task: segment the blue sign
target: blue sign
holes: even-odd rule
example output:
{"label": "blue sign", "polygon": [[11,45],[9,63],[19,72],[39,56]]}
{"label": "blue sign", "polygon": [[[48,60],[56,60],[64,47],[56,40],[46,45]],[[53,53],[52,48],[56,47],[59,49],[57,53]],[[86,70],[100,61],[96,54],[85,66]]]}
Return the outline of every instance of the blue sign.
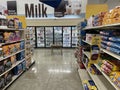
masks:
{"label": "blue sign", "polygon": [[48,5],[54,8],[57,8],[60,4],[62,0],[39,0],[40,2],[44,2],[43,3]]}

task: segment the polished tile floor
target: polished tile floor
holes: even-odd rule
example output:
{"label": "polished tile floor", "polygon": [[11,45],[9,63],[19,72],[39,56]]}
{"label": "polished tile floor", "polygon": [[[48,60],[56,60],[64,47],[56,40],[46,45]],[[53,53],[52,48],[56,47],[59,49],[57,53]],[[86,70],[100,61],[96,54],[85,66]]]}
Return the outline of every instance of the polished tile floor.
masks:
{"label": "polished tile floor", "polygon": [[59,50],[54,50],[54,52],[51,56],[51,50],[49,49],[38,49],[36,50],[35,50],[33,59],[36,61],[36,64],[29,70],[22,75],[17,81],[13,83],[11,87],[8,88],[8,90],[83,90],[82,87],[82,86],[77,70],[76,59],[74,57],[74,48],[73,50],[65,49],[63,50],[63,54],[62,56]]}

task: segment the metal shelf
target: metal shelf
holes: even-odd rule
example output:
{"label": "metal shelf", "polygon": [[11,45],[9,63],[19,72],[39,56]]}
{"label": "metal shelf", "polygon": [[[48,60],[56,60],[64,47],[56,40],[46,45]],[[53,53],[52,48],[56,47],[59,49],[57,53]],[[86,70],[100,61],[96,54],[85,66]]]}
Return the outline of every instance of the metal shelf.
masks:
{"label": "metal shelf", "polygon": [[90,52],[86,51],[83,51],[83,55],[84,53],[88,58],[89,60],[91,56]]}
{"label": "metal shelf", "polygon": [[23,31],[27,29],[21,29],[9,28],[4,28],[0,27],[0,30],[4,30],[7,31],[5,30],[14,31]]}
{"label": "metal shelf", "polygon": [[119,60],[120,60],[120,55],[118,55],[114,53],[107,50],[101,48],[101,52],[102,51],[106,53]]}
{"label": "metal shelf", "polygon": [[110,27],[120,26],[120,23],[114,23],[116,24],[111,24],[99,26],[91,27],[87,27],[82,30],[84,30],[97,29],[101,29],[105,28]]}
{"label": "metal shelf", "polygon": [[18,75],[16,75],[12,77],[12,81],[3,88],[2,90],[6,90],[12,83],[24,73],[24,71],[23,71]]}
{"label": "metal shelf", "polygon": [[24,59],[19,61],[17,61],[14,65],[13,63],[12,67],[0,75],[0,78],[2,76],[11,70],[18,65],[24,61],[26,60]]}
{"label": "metal shelf", "polygon": [[23,39],[15,41],[14,41],[3,43],[0,44],[0,46],[7,45],[7,44],[11,44],[23,41],[25,40]]}
{"label": "metal shelf", "polygon": [[81,40],[84,42],[90,45],[92,45],[92,44],[84,40]]}
{"label": "metal shelf", "polygon": [[94,64],[97,68],[103,75],[110,83],[116,90],[120,90],[111,80],[109,77],[109,76],[106,75],[100,68],[97,64]]}
{"label": "metal shelf", "polygon": [[94,82],[98,89],[99,90],[114,90],[114,87],[110,86],[112,85],[108,83],[108,79],[107,81],[103,75],[95,75],[91,73],[90,72],[86,65],[83,63],[88,73]]}
{"label": "metal shelf", "polygon": [[83,89],[85,90],[84,87],[83,81],[86,80],[91,80],[86,70],[84,69],[78,69],[79,76],[82,82]]}
{"label": "metal shelf", "polygon": [[1,61],[10,57],[19,53],[23,51],[25,51],[25,49],[24,49],[22,50],[21,50],[17,52],[7,56],[3,58],[0,58],[0,62]]}

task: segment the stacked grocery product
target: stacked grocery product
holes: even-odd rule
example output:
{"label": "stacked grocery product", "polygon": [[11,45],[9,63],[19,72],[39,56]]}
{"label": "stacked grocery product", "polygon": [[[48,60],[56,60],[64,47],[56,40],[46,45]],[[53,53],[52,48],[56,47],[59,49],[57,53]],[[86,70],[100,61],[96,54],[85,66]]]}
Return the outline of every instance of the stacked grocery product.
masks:
{"label": "stacked grocery product", "polygon": [[91,44],[92,45],[100,45],[100,36],[101,35],[97,34],[86,33],[86,36],[85,41]]}
{"label": "stacked grocery product", "polygon": [[7,28],[8,23],[7,25],[7,19],[5,15],[0,14],[0,28]]}
{"label": "stacked grocery product", "polygon": [[102,71],[108,75],[109,75],[113,72],[118,71],[120,70],[118,62],[115,62],[118,60],[103,60],[102,62],[101,69]]}
{"label": "stacked grocery product", "polygon": [[6,16],[2,15],[0,15],[0,90],[4,90],[15,80],[26,70],[26,66],[25,53],[25,45],[24,34],[24,30],[22,28],[22,23],[19,18],[17,18],[7,19]]}
{"label": "stacked grocery product", "polygon": [[4,43],[15,41],[19,41],[21,38],[20,34],[21,36],[21,32],[20,31],[10,32],[6,31],[8,32],[0,32],[0,37],[2,37],[1,40],[2,38],[4,42],[0,42],[2,43],[6,42]]}
{"label": "stacked grocery product", "polygon": [[8,28],[6,27],[11,28],[22,29],[22,23],[19,18],[14,18],[10,19],[12,18],[8,19],[7,19],[5,15],[0,14],[0,28]]}
{"label": "stacked grocery product", "polygon": [[[10,83],[13,79],[12,77],[15,75],[16,75],[20,74],[24,69],[25,71],[26,66],[26,62],[24,60],[25,55],[24,57],[23,55],[23,59],[18,59],[16,58],[21,58],[21,55],[19,55],[20,53],[17,54],[12,56],[8,58],[3,61],[0,62],[0,74],[1,78],[0,76],[0,81],[1,85],[0,83],[0,89],[4,88],[6,85]],[[15,68],[16,63],[17,65]],[[9,70],[12,69],[11,71]],[[21,53],[23,53],[22,51]],[[5,73],[6,72],[8,73]]]}
{"label": "stacked grocery product", "polygon": [[96,15],[92,15],[87,21],[87,27],[101,26],[104,25],[112,24],[116,23],[120,23],[120,6],[118,6],[113,9],[107,12],[102,12]]}
{"label": "stacked grocery product", "polygon": [[8,19],[8,25],[7,23],[8,28],[11,28],[22,29],[22,23],[19,18],[11,18],[13,19]]}
{"label": "stacked grocery product", "polygon": [[76,49],[74,54],[77,59],[77,62],[80,68],[83,69],[85,68],[82,62],[82,47],[80,47]]}
{"label": "stacked grocery product", "polygon": [[30,34],[30,30],[26,30],[25,32],[25,36],[26,40],[25,45],[26,53],[25,51],[26,61],[26,65],[28,69],[32,63],[31,59],[32,55],[31,50],[32,52],[31,48],[32,49],[31,41],[30,37],[31,39]]}
{"label": "stacked grocery product", "polygon": [[87,27],[88,27],[101,26],[103,22],[103,19],[106,13],[107,12],[102,12],[96,15],[92,15],[87,21]]}
{"label": "stacked grocery product", "polygon": [[100,32],[102,41],[101,42],[101,47],[109,51],[113,52],[117,54],[120,54],[120,46],[119,41],[120,43],[120,37],[119,39],[120,32],[116,31],[108,30],[106,31],[102,31]]}
{"label": "stacked grocery product", "polygon": [[115,71],[117,72],[112,72],[110,77],[113,82],[116,86],[120,88],[120,72],[119,72]]}
{"label": "stacked grocery product", "polygon": [[94,64],[91,64],[89,68],[88,68],[91,74],[97,75],[101,75],[101,73],[96,67]]}
{"label": "stacked grocery product", "polygon": [[104,25],[109,24],[120,23],[120,6],[118,6],[116,7],[105,14],[105,16],[104,16],[102,24]]}
{"label": "stacked grocery product", "polygon": [[83,83],[84,90],[98,90],[93,80],[84,80]]}
{"label": "stacked grocery product", "polygon": [[93,26],[101,26],[103,21],[104,15],[105,17],[106,12],[102,12],[94,16],[93,22]]}

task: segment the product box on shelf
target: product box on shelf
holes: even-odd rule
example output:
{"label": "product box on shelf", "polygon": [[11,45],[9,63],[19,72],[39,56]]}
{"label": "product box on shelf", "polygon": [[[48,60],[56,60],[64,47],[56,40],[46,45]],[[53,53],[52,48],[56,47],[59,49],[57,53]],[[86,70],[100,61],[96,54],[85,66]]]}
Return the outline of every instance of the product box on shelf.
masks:
{"label": "product box on shelf", "polygon": [[23,51],[19,53],[16,55],[17,60],[21,60],[25,58],[25,51]]}
{"label": "product box on shelf", "polygon": [[87,42],[93,45],[100,45],[100,43],[101,39],[99,34],[94,34],[86,33],[86,42]]}
{"label": "product box on shelf", "polygon": [[4,32],[3,35],[4,39],[3,40],[7,43],[8,42],[17,41],[21,39],[21,38],[20,34],[21,35],[20,31],[16,31],[14,32]]}
{"label": "product box on shelf", "polygon": [[110,76],[111,79],[116,86],[118,86],[119,89],[120,87],[120,72],[118,71],[116,72],[112,72]]}
{"label": "product box on shelf", "polygon": [[10,18],[12,19],[8,19],[8,28],[11,28],[22,29],[22,23],[19,18]]}
{"label": "product box on shelf", "polygon": [[117,61],[116,64],[114,64],[116,63],[108,60],[104,60],[102,61],[101,70],[107,74],[107,75],[111,75],[111,73],[115,71],[119,71],[120,69],[118,63],[117,65]]}
{"label": "product box on shelf", "polygon": [[14,69],[13,67],[13,74],[16,75],[17,75],[23,71],[22,66],[22,64],[17,65]]}
{"label": "product box on shelf", "polygon": [[0,14],[0,28],[7,28],[7,19],[5,15]]}
{"label": "product box on shelf", "polygon": [[26,61],[23,61],[22,63],[22,67],[23,71],[26,70]]}
{"label": "product box on shelf", "polygon": [[16,63],[17,59],[16,61],[16,55],[14,55],[10,57],[12,65]]}
{"label": "product box on shelf", "polygon": [[20,44],[20,49],[22,49],[20,50],[25,49],[25,41],[21,41]]}
{"label": "product box on shelf", "polygon": [[91,64],[89,68],[89,69],[92,74],[101,75],[101,73],[96,67],[94,64]]}
{"label": "product box on shelf", "polygon": [[0,65],[0,74],[2,74],[5,70],[4,64],[1,60]]}
{"label": "product box on shelf", "polygon": [[0,77],[0,90],[2,90],[3,89],[5,85],[5,81],[4,77]]}
{"label": "product box on shelf", "polygon": [[10,51],[8,45],[4,46],[2,48],[3,53],[3,57],[5,57],[9,55],[10,55]]}
{"label": "product box on shelf", "polygon": [[0,49],[0,58],[3,58],[3,50],[1,46]]}
{"label": "product box on shelf", "polygon": [[119,14],[120,10],[120,6],[119,6],[117,7],[116,7],[105,14],[104,18],[103,19],[102,25],[103,23],[103,25],[116,23],[120,23],[120,17],[119,19],[120,16],[120,12]]}
{"label": "product box on shelf", "polygon": [[4,43],[5,42],[4,40],[4,36],[3,33],[5,32],[0,32],[0,43]]}
{"label": "product box on shelf", "polygon": [[92,45],[91,48],[90,54],[91,52],[90,56],[91,54],[91,56],[90,60],[95,61],[99,59],[100,57],[100,50],[98,45]]}
{"label": "product box on shelf", "polygon": [[4,77],[5,79],[5,83],[6,85],[10,83],[12,80],[12,72],[11,71],[7,73],[6,73]]}
{"label": "product box on shelf", "polygon": [[4,61],[4,65],[5,71],[11,68],[12,66],[12,64],[10,58],[9,58],[5,60]]}
{"label": "product box on shelf", "polygon": [[84,86],[83,86],[85,90],[98,90],[93,80],[84,80],[83,83]]}

